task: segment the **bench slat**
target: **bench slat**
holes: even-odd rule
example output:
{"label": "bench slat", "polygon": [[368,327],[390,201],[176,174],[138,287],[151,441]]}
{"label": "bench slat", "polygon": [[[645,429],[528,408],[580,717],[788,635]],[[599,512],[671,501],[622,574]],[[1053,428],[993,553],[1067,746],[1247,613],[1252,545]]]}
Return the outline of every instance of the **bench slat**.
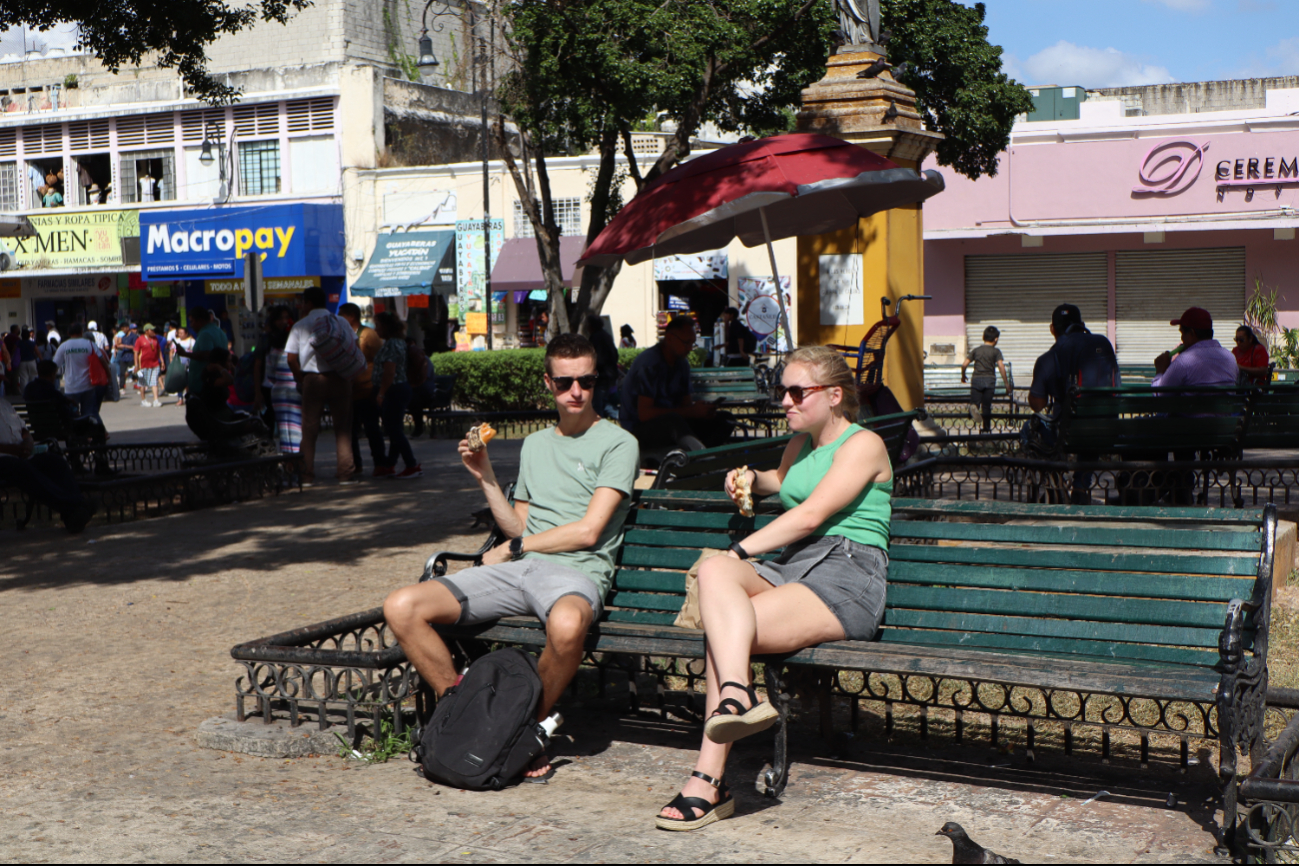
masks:
{"label": "bench slat", "polygon": [[[911,584],[896,584],[889,588],[889,618],[895,610],[915,609],[919,612],[991,614],[1025,618],[1025,622],[1040,623],[1044,631],[1023,632],[1032,635],[1054,635],[1053,628],[1076,622],[1079,629],[1091,628],[1099,635],[1111,623],[1133,628],[1191,628],[1207,632],[1214,648],[1226,617],[1226,602],[1130,599],[1045,592],[1008,592],[1003,589],[966,589],[954,587],[918,587]],[[1173,643],[1195,647],[1210,645],[1193,641],[1125,638],[1116,640],[1134,640],[1138,643]],[[981,631],[971,626],[959,626],[962,630]],[[933,626],[937,628],[953,628],[957,626]]]}
{"label": "bench slat", "polygon": [[1216,528],[1223,525],[1245,525],[1255,527],[1262,525],[1262,510],[1177,506],[1106,506],[1024,503],[989,500],[936,500],[897,497],[892,504],[894,514],[901,512],[951,516],[996,517],[1000,516],[1045,519],[1060,519],[1079,518],[1102,523],[1108,521],[1149,521],[1189,522]]}
{"label": "bench slat", "polygon": [[618,608],[651,611],[663,611],[670,612],[675,616],[680,610],[685,597],[679,594],[624,592],[615,592],[609,603],[613,606]]}
{"label": "bench slat", "polygon": [[728,513],[719,511],[713,512],[691,512],[656,510],[641,510],[636,518],[635,526],[639,528],[660,526],[669,527],[685,527],[726,530],[730,531],[750,533],[776,519],[776,515],[761,515],[755,518],[747,518],[735,511]]}
{"label": "bench slat", "polygon": [[1222,578],[1196,575],[1128,574],[1117,572],[1098,573],[1084,571],[1023,568],[1010,569],[967,565],[918,563],[894,559],[889,564],[888,580],[890,584],[916,584],[1043,592],[1076,593],[1142,598],[1159,598],[1202,601],[1220,601],[1231,598],[1248,598],[1252,591],[1254,578]]}
{"label": "bench slat", "polygon": [[622,568],[615,572],[613,585],[617,590],[630,591],[661,592],[675,593],[684,597],[687,576],[683,572],[665,571],[656,571]]}
{"label": "bench slat", "polygon": [[892,544],[889,553],[891,559],[918,562],[940,562],[1045,568],[1082,569],[1099,572],[1148,572],[1170,574],[1196,574],[1220,576],[1257,574],[1259,556],[1186,554],[1168,553],[1154,554],[1081,550],[1062,550],[1001,547],[963,547],[905,544]]}
{"label": "bench slat", "polygon": [[[888,608],[885,620],[891,626],[993,634],[1015,634],[1029,636],[1067,638],[1085,641],[1115,642],[1205,648],[1216,647],[1220,628],[1197,628],[1095,621],[1079,619],[1057,619],[1027,615],[997,615],[986,607],[952,608],[942,609],[937,605],[926,605],[921,609],[913,609],[909,603],[900,600]],[[1031,610],[1019,609],[1015,614],[1032,614]]]}
{"label": "bench slat", "polygon": [[1212,668],[1219,660],[1218,653],[1202,650],[1160,646],[1082,642],[1041,637],[946,631],[932,631],[886,627],[881,631],[881,643],[895,646],[910,645],[949,646],[955,648],[977,648],[1029,655],[1033,654],[1050,653],[1058,657],[1104,658],[1117,661],[1154,662]]}
{"label": "bench slat", "polygon": [[891,523],[891,536],[895,538],[942,539],[1031,544],[1080,544],[1100,546],[1238,551],[1258,551],[1262,535],[1258,532],[1228,532],[1184,529],[1046,524],[1002,524],[911,521],[894,517]]}

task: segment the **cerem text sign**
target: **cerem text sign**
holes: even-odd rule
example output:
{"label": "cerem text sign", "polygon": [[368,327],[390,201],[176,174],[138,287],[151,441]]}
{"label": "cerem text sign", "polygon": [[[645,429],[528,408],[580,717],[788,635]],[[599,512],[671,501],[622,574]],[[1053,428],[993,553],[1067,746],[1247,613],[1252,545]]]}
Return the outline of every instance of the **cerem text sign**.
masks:
{"label": "cerem text sign", "polygon": [[305,275],[340,276],[344,274],[342,210],[340,205],[292,204],[261,207],[212,208],[165,211],[140,212],[142,273],[145,279],[224,277],[239,278],[243,277],[245,254],[257,254],[265,277],[296,277]]}

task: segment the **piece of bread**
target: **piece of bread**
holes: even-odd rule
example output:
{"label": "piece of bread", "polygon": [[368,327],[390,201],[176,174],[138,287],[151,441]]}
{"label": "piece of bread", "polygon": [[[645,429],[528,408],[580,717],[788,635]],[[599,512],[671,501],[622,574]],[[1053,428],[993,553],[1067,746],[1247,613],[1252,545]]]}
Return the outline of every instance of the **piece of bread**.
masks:
{"label": "piece of bread", "polygon": [[754,516],[754,506],[750,481],[748,477],[748,466],[743,466],[738,469],[735,479],[736,500],[741,514],[746,517]]}
{"label": "piece of bread", "polygon": [[468,441],[470,450],[474,452],[482,451],[490,440],[496,436],[496,432],[488,423],[484,423],[471,428],[465,437]]}

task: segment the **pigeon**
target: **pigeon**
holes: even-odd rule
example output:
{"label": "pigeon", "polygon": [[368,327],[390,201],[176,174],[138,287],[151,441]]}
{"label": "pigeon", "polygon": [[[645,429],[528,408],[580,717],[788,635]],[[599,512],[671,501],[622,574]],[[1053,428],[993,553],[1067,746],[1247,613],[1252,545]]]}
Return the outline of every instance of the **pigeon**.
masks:
{"label": "pigeon", "polygon": [[935,834],[948,837],[953,842],[953,864],[1020,864],[1019,860],[1002,856],[982,847],[970,839],[962,827],[954,822],[948,822]]}

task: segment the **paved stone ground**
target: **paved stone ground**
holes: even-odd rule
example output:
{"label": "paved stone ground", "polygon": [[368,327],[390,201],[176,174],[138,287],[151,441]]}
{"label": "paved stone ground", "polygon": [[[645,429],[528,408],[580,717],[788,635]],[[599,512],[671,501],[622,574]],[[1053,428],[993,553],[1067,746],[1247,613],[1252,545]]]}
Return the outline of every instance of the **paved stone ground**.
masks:
{"label": "paved stone ground", "polygon": [[[765,742],[742,742],[731,771],[740,807],[736,818],[693,834],[665,834],[651,825],[656,809],[675,795],[699,739],[698,729],[676,719],[619,712],[612,703],[563,706],[572,740],[557,751],[567,761],[552,782],[486,795],[431,788],[404,759],[367,767],[330,755],[282,762],[198,749],[194,733],[201,720],[232,711],[235,667],[227,652],[237,642],[376,605],[389,589],[414,579],[430,551],[472,549],[481,538],[465,515],[482,505],[448,443],[423,441],[417,445],[427,476],[414,482],[367,482],[357,492],[329,485],[241,505],[90,529],[75,539],[52,526],[0,534],[0,598],[9,639],[0,644],[0,779],[0,861],[607,861],[950,861],[950,843],[931,834],[947,820],[956,820],[987,846],[1027,861],[1180,862],[1212,859],[1212,775],[1206,759],[1186,777],[1146,773],[1100,776],[1046,755],[1035,765],[981,746],[890,746],[869,735],[832,749],[819,743],[812,720],[797,727],[793,780],[780,804],[765,799],[751,786],[769,749]],[[113,406],[110,427],[125,437],[132,415],[147,436],[176,408],[145,409]],[[502,476],[509,477],[519,442],[493,445]],[[1084,803],[1102,786],[1113,796]],[[1164,808],[1170,790],[1183,805]]]}

